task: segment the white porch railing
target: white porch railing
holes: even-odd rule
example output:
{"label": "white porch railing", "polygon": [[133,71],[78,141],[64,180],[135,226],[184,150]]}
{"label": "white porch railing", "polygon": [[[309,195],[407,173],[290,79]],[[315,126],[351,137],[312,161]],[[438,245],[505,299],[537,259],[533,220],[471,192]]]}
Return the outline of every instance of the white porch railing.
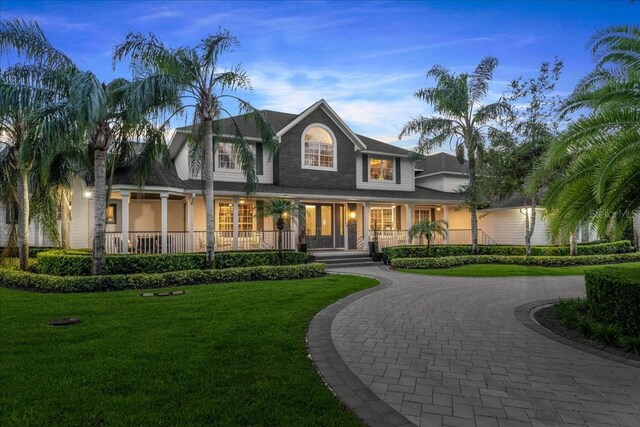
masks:
{"label": "white porch railing", "polygon": [[[408,230],[378,230],[378,240],[379,250],[389,246],[410,245],[426,244],[426,240],[414,237],[410,242],[408,236]],[[431,244],[447,244],[470,245],[472,241],[471,229],[450,229],[445,237],[438,235],[432,239]],[[478,233],[478,240],[480,245],[493,245],[497,243],[483,231],[479,228]],[[374,238],[374,233],[371,229],[369,232],[369,241],[372,242]]]}
{"label": "white porch railing", "polygon": [[[215,251],[221,251],[242,250],[246,251],[270,249],[277,249],[278,231],[238,231],[237,245],[234,245],[234,233],[230,231],[217,231],[214,233]],[[155,254],[162,253],[162,232],[128,232],[128,243],[129,253],[138,253]],[[187,253],[192,251],[189,232],[167,232],[167,253]],[[106,237],[106,252],[113,254],[122,252],[122,232],[107,232]],[[204,252],[206,248],[206,231],[194,231],[193,236],[193,252]],[[295,235],[293,231],[282,231],[282,243],[283,249],[296,249]]]}

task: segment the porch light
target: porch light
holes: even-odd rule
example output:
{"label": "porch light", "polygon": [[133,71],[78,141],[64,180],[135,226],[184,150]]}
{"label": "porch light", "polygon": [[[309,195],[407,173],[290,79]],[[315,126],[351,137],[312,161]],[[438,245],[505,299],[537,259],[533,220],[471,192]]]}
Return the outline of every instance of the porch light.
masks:
{"label": "porch light", "polygon": [[441,207],[437,207],[436,210],[436,211],[440,211],[441,209]]}
{"label": "porch light", "polygon": [[245,200],[244,199],[240,199],[239,202],[240,204],[244,204],[245,202]]}
{"label": "porch light", "polygon": [[93,197],[93,193],[91,191],[87,190],[86,189],[83,193],[83,198],[87,199],[91,199]]}
{"label": "porch light", "polygon": [[351,211],[350,214],[350,219],[355,220],[356,218],[356,211]]}

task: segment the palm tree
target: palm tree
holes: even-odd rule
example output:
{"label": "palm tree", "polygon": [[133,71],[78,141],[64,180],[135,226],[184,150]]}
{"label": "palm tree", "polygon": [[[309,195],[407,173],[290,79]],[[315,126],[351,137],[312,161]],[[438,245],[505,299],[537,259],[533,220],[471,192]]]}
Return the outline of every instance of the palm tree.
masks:
{"label": "palm tree", "polygon": [[494,71],[499,61],[493,57],[485,57],[479,64],[473,73],[454,74],[442,66],[435,66],[428,71],[427,78],[432,77],[437,81],[435,86],[418,90],[414,96],[432,106],[436,115],[428,117],[420,115],[407,122],[399,135],[399,139],[418,133],[419,139],[416,151],[420,156],[448,142],[453,143],[458,160],[463,164],[466,156],[469,166],[469,185],[467,189],[468,200],[471,216],[472,242],[472,253],[478,254],[478,229],[477,214],[478,198],[476,186],[476,168],[481,160],[487,131],[499,116],[509,111],[509,105],[502,101],[485,105],[481,102],[486,97]]}
{"label": "palm tree", "polygon": [[277,248],[281,264],[283,257],[282,252],[283,240],[282,231],[284,230],[287,219],[293,223],[303,226],[305,221],[305,210],[304,205],[287,200],[281,199],[272,199],[263,205],[259,205],[258,215],[271,217],[275,219],[278,232]]}
{"label": "palm tree", "polygon": [[[637,91],[640,86],[640,27],[617,26],[605,29],[597,33],[592,39],[592,51],[597,61],[595,70],[582,79],[564,106],[564,113],[568,114],[584,109],[590,110],[589,114],[581,117],[572,124],[552,144],[535,175],[537,179],[548,176],[554,177],[544,198],[551,219],[550,224],[552,234],[567,239],[581,224],[592,222],[600,235],[610,235],[616,238],[621,236],[627,227],[632,226],[634,217],[640,213],[640,138],[638,134],[640,119],[640,98]],[[636,229],[636,241],[639,235]]]}
{"label": "palm tree", "polygon": [[[147,94],[143,97],[137,96],[139,87],[134,87],[127,79],[118,78],[107,84],[100,82],[92,72],[80,70],[68,57],[53,47],[36,22],[16,20],[3,21],[0,33],[0,51],[12,51],[24,56],[34,64],[31,68],[34,75],[44,74],[47,78],[42,78],[37,82],[44,81],[50,85],[43,90],[31,81],[23,84],[2,86],[1,96],[15,105],[31,96],[41,99],[51,95],[52,89],[55,102],[45,108],[46,118],[39,127],[38,136],[43,142],[40,146],[51,156],[57,151],[52,148],[66,141],[84,141],[93,160],[94,200],[93,274],[102,274],[106,263],[105,239],[106,223],[106,206],[108,194],[106,171],[109,153],[112,158],[111,177],[118,161],[131,156],[131,140],[143,138],[145,142],[144,151],[136,159],[136,178],[140,184],[144,181],[155,158],[167,152],[163,131],[147,118],[150,114],[171,104],[173,100],[165,97],[161,94]],[[28,190],[24,190],[24,197],[28,197]]]}
{"label": "palm tree", "polygon": [[270,152],[275,151],[277,143],[273,129],[264,119],[259,111],[234,94],[239,90],[251,88],[249,79],[245,71],[239,66],[228,69],[221,69],[218,64],[220,55],[230,51],[239,43],[229,32],[221,30],[216,34],[205,38],[195,47],[167,48],[152,34],[148,35],[129,33],[124,42],[116,47],[114,61],[131,58],[131,66],[134,71],[136,88],[133,92],[133,98],[140,100],[158,95],[172,102],[172,107],[164,111],[171,117],[176,114],[181,114],[190,108],[194,110],[193,124],[190,136],[190,160],[196,171],[203,170],[206,214],[206,267],[211,268],[214,262],[214,143],[220,140],[222,132],[220,121],[224,116],[231,119],[231,138],[236,156],[245,174],[247,194],[254,191],[257,183],[255,157],[251,143],[244,138],[237,121],[223,103],[230,100],[246,120],[252,121],[260,133],[265,147]]}
{"label": "palm tree", "polygon": [[409,230],[409,237],[411,241],[416,235],[421,241],[423,236],[427,242],[427,255],[430,256],[430,243],[433,238],[439,236],[446,239],[448,224],[445,220],[431,220],[425,217],[422,221],[411,226]]}

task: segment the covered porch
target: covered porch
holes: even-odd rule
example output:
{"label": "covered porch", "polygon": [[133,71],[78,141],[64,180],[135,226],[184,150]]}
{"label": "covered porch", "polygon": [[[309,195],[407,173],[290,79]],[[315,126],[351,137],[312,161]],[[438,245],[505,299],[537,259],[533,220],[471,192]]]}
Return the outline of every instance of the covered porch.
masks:
{"label": "covered porch", "polygon": [[[471,240],[471,230],[458,227],[467,222],[463,217],[468,217],[468,213],[459,206],[434,203],[398,203],[369,201],[307,199],[289,198],[294,202],[303,204],[305,208],[305,220],[302,224],[287,218],[283,232],[283,249],[296,249],[299,243],[306,243],[308,250],[324,251],[329,250],[367,250],[370,242],[377,238],[379,248],[390,246],[422,243],[416,238],[410,241],[408,231],[411,225],[426,218],[446,220],[450,226],[446,237],[437,237],[431,244],[469,244]],[[106,249],[108,253],[177,253],[204,252],[206,248],[206,220],[204,200],[200,194],[175,192],[140,192],[123,190],[113,192],[108,208]],[[218,195],[215,200],[215,251],[277,249],[278,232],[273,218],[257,215],[261,205],[270,199],[257,197],[252,198],[230,195]],[[490,238],[480,232],[481,244],[490,244]]]}

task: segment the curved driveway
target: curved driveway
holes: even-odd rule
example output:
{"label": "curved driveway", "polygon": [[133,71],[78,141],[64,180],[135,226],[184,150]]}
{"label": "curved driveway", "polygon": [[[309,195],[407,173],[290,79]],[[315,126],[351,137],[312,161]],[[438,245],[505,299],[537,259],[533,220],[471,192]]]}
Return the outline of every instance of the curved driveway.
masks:
{"label": "curved driveway", "polygon": [[548,338],[522,324],[514,314],[515,307],[537,300],[582,296],[584,291],[583,277],[457,278],[397,273],[381,267],[340,269],[333,272],[362,274],[390,279],[391,285],[367,294],[348,305],[337,314],[330,328],[334,346],[354,374],[380,398],[416,425],[621,425],[640,426],[640,368],[591,354]]}

